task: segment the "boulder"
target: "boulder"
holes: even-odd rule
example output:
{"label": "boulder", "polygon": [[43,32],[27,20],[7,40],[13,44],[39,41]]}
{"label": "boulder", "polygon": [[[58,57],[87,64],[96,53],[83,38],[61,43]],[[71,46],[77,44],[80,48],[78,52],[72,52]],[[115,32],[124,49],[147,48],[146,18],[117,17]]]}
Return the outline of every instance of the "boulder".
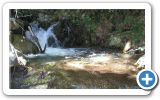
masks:
{"label": "boulder", "polygon": [[137,67],[137,68],[142,69],[146,68],[145,67],[145,55],[144,55],[140,57],[135,64]]}
{"label": "boulder", "polygon": [[12,44],[10,44],[9,57],[9,66],[11,67],[19,65],[25,66],[27,64],[27,60],[24,58],[22,54],[21,55],[20,57],[18,54],[19,51],[17,49],[16,50]]}
{"label": "boulder", "polygon": [[112,35],[109,40],[109,47],[122,48],[124,47],[124,44],[122,40],[119,36],[113,35]]}
{"label": "boulder", "polygon": [[39,49],[38,48],[35,44],[28,40],[23,37],[22,35],[18,34],[11,34],[10,39],[10,40],[14,47],[22,53],[25,54],[30,54],[30,53],[34,54],[39,53]]}

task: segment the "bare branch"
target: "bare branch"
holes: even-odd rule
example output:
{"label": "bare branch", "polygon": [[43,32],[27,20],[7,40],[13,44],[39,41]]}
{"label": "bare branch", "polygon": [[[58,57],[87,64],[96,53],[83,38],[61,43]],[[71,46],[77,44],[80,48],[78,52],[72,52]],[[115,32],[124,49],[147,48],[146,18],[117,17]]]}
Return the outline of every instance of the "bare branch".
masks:
{"label": "bare branch", "polygon": [[15,13],[15,18],[18,18],[18,12],[16,8]]}
{"label": "bare branch", "polygon": [[44,52],[43,51],[41,47],[37,37],[34,32],[33,32],[31,27],[29,25],[28,28],[33,37],[35,41],[35,43],[37,46],[40,52]]}

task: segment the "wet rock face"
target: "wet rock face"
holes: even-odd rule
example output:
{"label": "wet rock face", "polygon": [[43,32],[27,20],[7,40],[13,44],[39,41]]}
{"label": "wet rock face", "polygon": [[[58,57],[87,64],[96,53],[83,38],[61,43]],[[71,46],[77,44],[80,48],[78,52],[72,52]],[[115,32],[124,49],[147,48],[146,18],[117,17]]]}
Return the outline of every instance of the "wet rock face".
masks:
{"label": "wet rock face", "polygon": [[39,51],[36,45],[34,44],[30,41],[24,38],[23,37],[22,35],[18,34],[11,34],[11,36],[10,40],[14,47],[18,50],[24,54],[28,54],[31,53],[35,54],[39,52]]}

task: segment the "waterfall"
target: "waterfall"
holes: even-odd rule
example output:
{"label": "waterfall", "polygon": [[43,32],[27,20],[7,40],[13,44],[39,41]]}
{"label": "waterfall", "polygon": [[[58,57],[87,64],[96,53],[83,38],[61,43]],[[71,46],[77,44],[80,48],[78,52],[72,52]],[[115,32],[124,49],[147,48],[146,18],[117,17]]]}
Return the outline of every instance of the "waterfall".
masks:
{"label": "waterfall", "polygon": [[[40,27],[38,27],[38,24],[33,24],[32,23],[31,28],[33,32],[32,34],[31,31],[26,31],[25,34],[26,38],[30,40],[31,41],[36,44],[37,42],[38,41],[42,50],[44,50],[45,46],[46,48],[44,53],[43,51],[43,55],[41,51],[41,54],[30,54],[26,55],[26,57],[31,58],[40,57],[41,55],[41,57],[49,55],[50,56],[76,56],[84,54],[86,51],[86,49],[84,50],[72,48],[60,48],[61,46],[59,41],[54,33],[54,27],[59,23],[55,23],[57,24],[54,24],[47,28],[47,30],[44,29]],[[50,37],[52,41],[51,40],[51,44],[49,44],[49,41]],[[36,40],[35,38],[36,36]]]}
{"label": "waterfall", "polygon": [[[55,42],[52,42],[52,46],[59,47],[60,47],[60,43],[53,31],[55,25],[56,27],[57,24],[52,25],[46,30],[42,29],[44,28],[38,27],[38,24],[32,24],[31,27],[33,32],[36,36],[38,39],[38,41],[42,49],[44,49],[46,44],[47,47],[51,47],[50,46],[48,43],[48,39],[50,38],[55,39],[53,41]],[[34,38],[32,34],[28,31],[26,31],[25,34],[27,39],[32,40],[30,41],[34,42]]]}

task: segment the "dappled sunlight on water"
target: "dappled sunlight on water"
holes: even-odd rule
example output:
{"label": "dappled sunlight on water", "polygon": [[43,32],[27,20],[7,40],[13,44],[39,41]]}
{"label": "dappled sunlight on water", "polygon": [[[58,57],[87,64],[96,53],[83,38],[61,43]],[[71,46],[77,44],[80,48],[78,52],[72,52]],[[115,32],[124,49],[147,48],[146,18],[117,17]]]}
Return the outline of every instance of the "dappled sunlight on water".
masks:
{"label": "dappled sunlight on water", "polygon": [[[48,56],[44,56],[45,54],[39,56],[29,57],[30,63],[24,69],[28,72],[24,72],[24,70],[23,69],[19,70],[20,66],[19,69],[17,66],[17,69],[11,79],[13,79],[11,81],[10,88],[30,88],[35,89],[40,88],[44,89],[48,88],[67,89],[117,89],[121,88],[122,89],[126,89],[139,88],[137,85],[135,78],[136,74],[139,70],[133,65],[136,61],[130,57],[131,58],[126,58],[120,53],[91,53],[86,51],[80,52],[82,53],[78,55],[78,49],[77,51],[74,49],[76,52],[73,57],[73,54],[69,55],[58,56],[52,55]],[[71,51],[66,51],[69,52]],[[20,71],[21,73],[18,72]]]}

